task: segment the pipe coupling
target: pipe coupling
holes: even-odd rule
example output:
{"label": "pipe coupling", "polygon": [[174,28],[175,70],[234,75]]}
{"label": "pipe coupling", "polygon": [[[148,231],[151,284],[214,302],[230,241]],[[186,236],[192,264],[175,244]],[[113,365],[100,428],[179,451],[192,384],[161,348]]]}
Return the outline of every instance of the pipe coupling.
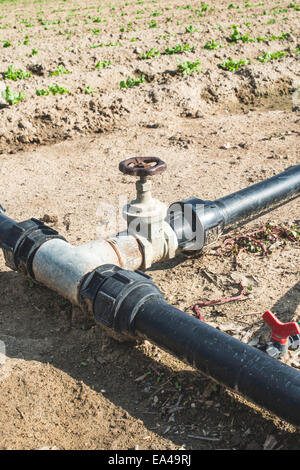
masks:
{"label": "pipe coupling", "polygon": [[113,265],[104,265],[97,268],[85,278],[81,286],[80,293],[81,304],[84,309],[94,316],[95,321],[101,325],[127,337],[136,338],[134,323],[136,315],[143,306],[145,302],[152,298],[158,298],[163,300],[163,296],[156,285],[148,275],[141,271],[128,271]]}

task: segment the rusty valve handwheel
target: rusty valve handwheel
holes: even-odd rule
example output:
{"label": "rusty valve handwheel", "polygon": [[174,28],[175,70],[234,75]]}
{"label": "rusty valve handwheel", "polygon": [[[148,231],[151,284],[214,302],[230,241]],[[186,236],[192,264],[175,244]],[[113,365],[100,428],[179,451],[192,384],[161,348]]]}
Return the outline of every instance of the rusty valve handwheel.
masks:
{"label": "rusty valve handwheel", "polygon": [[127,159],[119,163],[119,169],[122,173],[134,176],[144,177],[149,176],[153,176],[166,170],[167,164],[163,161],[157,157],[146,157],[140,156],[142,157],[135,157]]}

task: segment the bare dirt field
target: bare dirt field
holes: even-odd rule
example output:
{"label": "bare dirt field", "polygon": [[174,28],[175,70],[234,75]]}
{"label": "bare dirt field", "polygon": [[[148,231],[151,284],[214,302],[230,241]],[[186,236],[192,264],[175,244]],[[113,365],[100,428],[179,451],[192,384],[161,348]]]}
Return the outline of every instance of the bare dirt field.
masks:
{"label": "bare dirt field", "polygon": [[[57,230],[70,242],[76,245],[97,238],[103,203],[118,204],[120,194],[132,199],[135,194],[134,180],[118,172],[118,162],[134,155],[156,155],[168,163],[168,171],[152,179],[155,197],[169,204],[194,196],[212,200],[274,175],[299,162],[300,108],[300,4],[285,0],[252,3],[248,2],[176,0],[91,2],[80,0],[0,1],[0,59],[3,89],[0,111],[0,201],[9,216],[19,221],[33,217],[42,219]],[[55,293],[9,270],[0,258],[0,341],[5,345],[7,358],[0,370],[0,449],[265,449],[299,449],[299,433],[293,426],[242,399],[150,343],[117,343],[94,324],[73,322],[71,304]],[[239,276],[247,277],[253,290],[241,301],[203,308],[201,312],[206,322],[247,343],[254,337],[266,342],[270,332],[261,319],[265,310],[270,309],[283,321],[299,321],[300,312],[299,237],[297,242],[282,240],[268,257],[257,253],[243,252],[236,267],[233,256],[218,252],[223,239],[200,255],[184,256],[153,266],[148,272],[161,289],[169,303],[193,315],[189,307],[199,301],[212,300],[237,294],[239,290]],[[237,230],[247,233],[267,222],[300,229],[299,198]],[[300,368],[299,356],[290,353],[286,361],[293,367]],[[128,80],[126,89],[119,84]]]}

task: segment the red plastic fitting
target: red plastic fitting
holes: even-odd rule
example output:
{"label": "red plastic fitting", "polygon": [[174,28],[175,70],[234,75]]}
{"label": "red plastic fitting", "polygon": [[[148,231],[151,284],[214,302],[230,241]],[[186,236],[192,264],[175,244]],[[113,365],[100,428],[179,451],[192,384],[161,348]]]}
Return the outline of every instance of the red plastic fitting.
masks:
{"label": "red plastic fitting", "polygon": [[293,336],[299,334],[300,334],[300,328],[297,322],[292,322],[284,323],[280,322],[272,312],[268,310],[263,315],[264,321],[268,324],[271,329],[271,339],[282,344],[286,344],[288,340],[289,336]]}

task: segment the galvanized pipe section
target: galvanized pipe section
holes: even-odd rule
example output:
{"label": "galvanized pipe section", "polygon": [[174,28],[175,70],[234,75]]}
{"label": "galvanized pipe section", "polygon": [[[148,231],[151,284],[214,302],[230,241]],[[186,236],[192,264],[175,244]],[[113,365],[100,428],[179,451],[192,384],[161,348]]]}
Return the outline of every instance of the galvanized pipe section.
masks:
{"label": "galvanized pipe section", "polygon": [[81,282],[84,276],[98,266],[107,262],[111,262],[111,260],[118,265],[118,258],[112,247],[106,242],[101,240],[97,240],[78,247],[72,245],[62,240],[55,239],[47,242],[42,245],[37,252],[33,260],[33,272],[36,280],[70,300],[74,304],[78,304],[78,290]]}
{"label": "galvanized pipe section", "polygon": [[123,236],[113,244],[105,240],[95,240],[80,246],[74,246],[65,241],[59,239],[55,239],[45,242],[38,250],[34,257],[32,267],[35,279],[68,299],[74,304],[79,304],[78,294],[80,285],[85,276],[99,266],[110,263],[130,269],[136,270],[141,266],[142,258],[137,241],[130,237]]}

